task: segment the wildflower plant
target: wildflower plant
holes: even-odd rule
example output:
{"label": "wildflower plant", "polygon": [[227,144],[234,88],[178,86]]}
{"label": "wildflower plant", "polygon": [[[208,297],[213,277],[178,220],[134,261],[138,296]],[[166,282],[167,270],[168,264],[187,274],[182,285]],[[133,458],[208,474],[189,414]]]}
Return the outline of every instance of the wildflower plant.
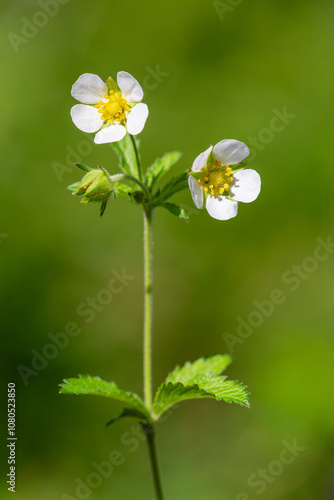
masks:
{"label": "wildflower plant", "polygon": [[144,218],[144,350],[143,397],[119,388],[114,381],[105,381],[96,376],[88,375],[65,379],[59,391],[63,394],[74,394],[103,396],[120,402],[124,409],[107,424],[113,423],[122,418],[133,418],[138,420],[146,434],[156,496],[157,500],[163,500],[163,495],[155,445],[156,425],[164,414],[174,405],[186,400],[208,398],[249,407],[249,396],[246,386],[237,381],[229,380],[224,373],[231,362],[230,355],[219,354],[201,358],[193,362],[187,362],[171,371],[153,395],[152,382],[152,346],[153,282],[152,275],[153,253],[153,212],[160,207],[183,220],[189,217],[184,209],[169,200],[176,194],[189,187],[196,207],[203,208],[215,219],[226,220],[236,216],[239,202],[249,203],[257,198],[261,185],[260,176],[253,170],[247,169],[245,160],[249,154],[248,146],[236,140],[223,140],[209,148],[195,159],[192,167],[182,171],[164,183],[158,182],[182,158],[179,151],[168,152],[144,170],[141,165],[137,135],[143,130],[148,114],[148,107],[143,101],[144,94],[140,84],[128,73],[122,71],[117,74],[117,84],[110,76],[105,84],[97,75],[87,74],[81,75],[72,88],[72,96],[81,103],[72,107],[71,116],[75,125],[84,132],[95,133],[95,144],[111,142],[119,159],[119,173],[110,174],[104,167],[93,168],[79,164],[75,165],[85,172],[83,179],[68,187],[74,195],[80,197],[82,203],[98,202],[100,206],[100,216],[104,214],[108,202],[115,204],[120,196],[127,197],[132,202],[142,207]]}

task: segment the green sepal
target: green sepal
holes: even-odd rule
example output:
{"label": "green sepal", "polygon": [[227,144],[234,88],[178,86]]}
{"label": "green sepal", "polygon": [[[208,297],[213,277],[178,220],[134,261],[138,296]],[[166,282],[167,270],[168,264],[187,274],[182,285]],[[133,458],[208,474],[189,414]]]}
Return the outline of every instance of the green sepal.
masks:
{"label": "green sepal", "polygon": [[80,169],[84,171],[89,172],[93,169],[85,165],[78,163],[74,163],[75,166]]}
{"label": "green sepal", "polygon": [[124,403],[132,410],[140,414],[142,419],[150,419],[150,413],[141,399],[137,394],[130,392],[126,392],[118,388],[118,386],[113,382],[107,382],[98,377],[95,377],[87,375],[79,375],[79,378],[75,378],[65,379],[63,383],[59,385],[61,386],[60,393],[63,394],[88,395],[93,395],[106,397]]}
{"label": "green sepal", "polygon": [[76,194],[76,192],[79,188],[81,184],[81,181],[77,181],[79,182],[76,182],[68,186],[67,185],[67,189],[71,191],[74,194]]}
{"label": "green sepal", "polygon": [[213,147],[211,145],[211,151],[207,159],[206,165],[211,164],[211,166],[213,165],[214,161],[213,151]]}
{"label": "green sepal", "polygon": [[96,181],[103,175],[101,171],[96,169],[95,170],[91,170],[83,177],[75,194],[79,196],[85,194],[91,185]]}
{"label": "green sepal", "polygon": [[189,175],[193,177],[197,180],[199,180],[202,176],[202,172],[197,172],[189,171]]}
{"label": "green sepal", "polygon": [[154,163],[146,170],[145,177],[145,182],[148,188],[152,189],[153,185],[165,174],[169,171],[171,167],[179,161],[183,153],[179,151],[172,151],[174,152],[169,152],[165,154],[160,158],[156,159]]}
{"label": "green sepal", "polygon": [[182,219],[189,219],[189,216],[183,208],[175,204],[169,203],[163,203],[161,206],[165,208],[171,213],[176,216]]}
{"label": "green sepal", "polygon": [[[126,134],[124,138],[120,141],[112,143],[114,149],[119,158],[119,166],[122,171],[135,177],[139,179],[139,173],[137,159],[130,135]],[[132,137],[136,141],[137,149],[138,151],[139,145],[139,139]]]}
{"label": "green sepal", "polygon": [[113,91],[119,93],[117,92],[121,92],[121,91],[119,87],[112,77],[109,76],[106,83],[107,84],[108,92]]}
{"label": "green sepal", "polygon": [[107,200],[105,201],[103,201],[100,208],[100,216],[102,217],[104,214],[107,204]]}
{"label": "green sepal", "polygon": [[230,165],[230,167],[232,170],[231,175],[232,173],[232,175],[238,171],[242,170],[243,169],[247,166],[247,162],[243,161],[244,162],[239,162],[238,164]]}

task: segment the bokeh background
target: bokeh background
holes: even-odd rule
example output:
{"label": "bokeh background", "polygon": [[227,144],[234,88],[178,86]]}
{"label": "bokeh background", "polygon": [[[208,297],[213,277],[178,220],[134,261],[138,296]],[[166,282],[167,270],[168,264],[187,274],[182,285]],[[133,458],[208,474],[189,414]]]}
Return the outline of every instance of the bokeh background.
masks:
{"label": "bokeh background", "polygon": [[[182,0],[175,2],[83,0],[55,1],[1,0],[1,217],[0,221],[2,360],[2,435],[6,437],[6,386],[14,380],[17,388],[17,499],[154,499],[145,444],[135,435],[134,420],[124,420],[107,429],[104,424],[121,409],[120,405],[104,398],[59,396],[57,385],[66,377],[87,373],[116,381],[122,388],[142,393],[142,217],[140,208],[121,198],[110,204],[101,220],[96,205],[83,206],[64,188],[81,177],[72,165],[75,160],[117,172],[117,159],[110,145],[93,146],[92,137],[77,130],[70,120],[71,86],[82,73],[93,72],[105,79],[121,70],[130,71],[143,85],[150,115],[142,137],[142,164],[147,165],[167,150],[181,149],[185,155],[172,174],[189,167],[198,154],[225,137],[245,141],[252,149],[251,167],[260,172],[264,187],[256,203],[240,206],[238,217],[225,223],[211,219],[205,211],[197,212],[187,191],[174,198],[193,214],[187,223],[160,209],[155,216],[155,297],[154,384],[156,388],[174,366],[207,354],[234,352],[234,361],[227,374],[246,383],[251,391],[251,409],[211,401],[183,403],[158,429],[158,445],[166,500],[235,500],[328,500],[334,498],[333,423],[333,296],[334,255],[331,246],[313,259],[319,238],[330,242],[334,235],[332,142],[334,129],[333,64],[334,47],[333,2],[270,0],[266,2]],[[77,306],[106,287],[113,270],[123,270],[135,278],[88,324],[77,312]],[[81,332],[44,367],[22,379],[17,366],[32,368],[32,358],[51,342],[47,334],[62,332],[69,321],[76,322]],[[125,459],[99,487],[75,493],[79,478],[82,482],[116,449]],[[286,297],[267,317],[256,315],[254,301],[265,302],[276,288]],[[228,344],[226,332],[236,338],[240,318],[249,323],[249,314],[259,322],[248,337]],[[291,464],[276,465],[287,443],[299,445]],[[7,452],[4,439],[1,496],[6,497]],[[256,482],[266,469],[264,484]]]}

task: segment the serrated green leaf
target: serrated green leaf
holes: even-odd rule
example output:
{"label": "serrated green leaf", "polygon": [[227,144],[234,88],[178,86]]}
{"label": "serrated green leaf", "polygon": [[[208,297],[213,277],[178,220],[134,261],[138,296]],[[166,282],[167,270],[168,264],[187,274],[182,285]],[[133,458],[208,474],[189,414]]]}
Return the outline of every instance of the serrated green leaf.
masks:
{"label": "serrated green leaf", "polygon": [[225,377],[208,375],[201,375],[197,377],[196,381],[198,385],[201,389],[213,394],[215,399],[219,401],[224,401],[230,403],[236,403],[248,407],[250,406],[249,399],[249,393],[246,388],[247,387],[237,381],[230,380],[226,380]]}
{"label": "serrated green leaf", "polygon": [[152,189],[153,185],[166,173],[167,173],[172,166],[181,158],[183,152],[177,151],[172,151],[174,152],[169,152],[165,154],[160,158],[156,159],[154,163],[146,170],[145,177],[145,182],[149,189]]}
{"label": "serrated green leaf", "polygon": [[161,206],[165,208],[171,213],[176,216],[182,219],[189,219],[189,217],[185,210],[181,207],[175,204],[169,203],[165,203],[161,205]]}
{"label": "serrated green leaf", "polygon": [[169,408],[175,404],[179,402],[191,399],[208,398],[213,396],[205,391],[203,391],[196,385],[186,386],[181,383],[174,384],[170,382],[164,383],[159,387],[155,396],[153,408],[153,412],[157,421],[163,413]]}
{"label": "serrated green leaf", "polygon": [[190,385],[194,384],[197,376],[209,374],[214,375],[219,375],[231,364],[232,360],[231,355],[215,355],[213,356],[203,357],[192,363],[188,362],[182,367],[177,366],[166,378],[166,382],[170,382],[175,383],[180,382],[185,385]]}
{"label": "serrated green leaf", "polygon": [[158,189],[154,196],[154,202],[156,206],[160,205],[166,201],[178,192],[188,187],[188,177],[189,173],[190,172],[186,171],[176,176],[171,178],[162,188]]}
{"label": "serrated green leaf", "polygon": [[214,356],[201,358],[192,363],[188,362],[182,367],[177,367],[168,376],[166,380],[158,389],[154,402],[153,411],[157,421],[168,408],[177,403],[187,399],[210,398],[220,401],[222,400],[229,403],[233,402],[245,406],[249,406],[248,393],[246,387],[236,381],[226,380],[226,376],[220,375],[232,361],[230,355],[216,355]]}
{"label": "serrated green leaf", "polygon": [[[113,147],[115,151],[119,158],[119,166],[124,172],[129,174],[139,179],[139,173],[137,160],[136,153],[134,149],[130,135],[126,134],[124,138],[120,141],[113,143]],[[139,145],[139,140],[134,137],[137,145],[137,150]]]}
{"label": "serrated green leaf", "polygon": [[124,391],[118,388],[114,382],[107,382],[97,377],[79,375],[79,378],[64,379],[64,383],[60,384],[60,393],[65,394],[88,395],[104,396],[126,404],[132,409],[139,412],[145,418],[150,418],[150,413],[139,396],[133,393]]}
{"label": "serrated green leaf", "polygon": [[185,400],[203,398],[209,398],[230,403],[235,403],[249,407],[248,393],[245,386],[235,381],[225,380],[225,377],[219,377],[211,375],[197,375],[195,384],[189,385],[185,385],[180,382],[174,383],[170,382],[164,383],[159,387],[154,400],[153,412],[157,421],[166,410],[175,404]]}

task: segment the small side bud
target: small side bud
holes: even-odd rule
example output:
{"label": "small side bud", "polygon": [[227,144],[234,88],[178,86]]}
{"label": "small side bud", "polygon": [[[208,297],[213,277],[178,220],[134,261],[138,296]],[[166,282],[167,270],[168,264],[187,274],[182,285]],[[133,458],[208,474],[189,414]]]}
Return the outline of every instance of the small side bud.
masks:
{"label": "small side bud", "polygon": [[131,197],[133,201],[137,204],[141,204],[145,198],[145,196],[143,192],[141,191],[135,191],[131,193]]}
{"label": "small side bud", "polygon": [[81,203],[100,202],[106,202],[114,191],[114,187],[111,181],[107,172],[102,169],[96,169],[90,171],[85,175],[80,183],[76,187],[78,188],[72,193],[79,196],[83,196]]}

